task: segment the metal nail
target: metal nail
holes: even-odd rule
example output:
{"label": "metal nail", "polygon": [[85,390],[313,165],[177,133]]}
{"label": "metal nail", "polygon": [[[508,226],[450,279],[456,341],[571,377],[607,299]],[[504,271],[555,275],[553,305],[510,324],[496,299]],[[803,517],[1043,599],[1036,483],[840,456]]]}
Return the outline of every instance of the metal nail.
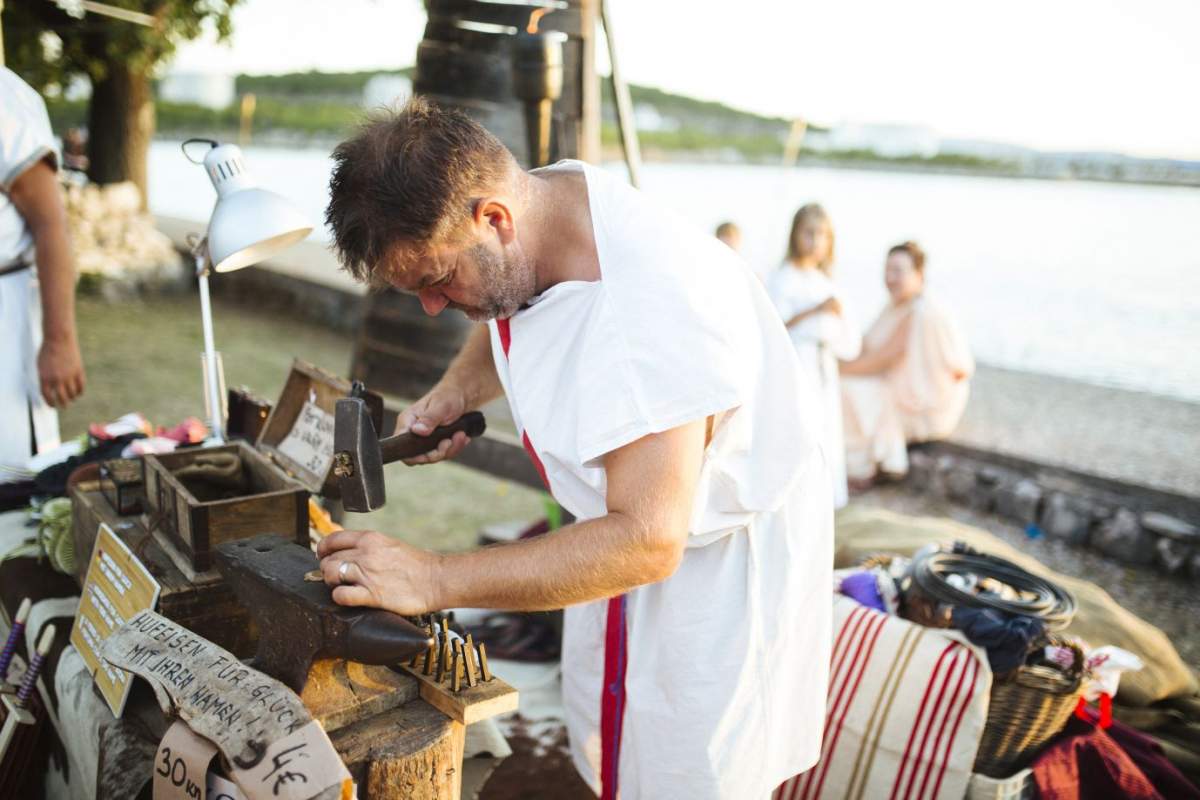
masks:
{"label": "metal nail", "polygon": [[481,676],[483,682],[490,682],[492,678],[488,665],[486,653],[486,644],[480,643],[478,647],[478,652]]}
{"label": "metal nail", "polygon": [[475,672],[475,653],[472,635],[468,633],[464,647],[466,678],[467,686],[474,687],[477,683]]}
{"label": "metal nail", "polygon": [[428,676],[433,672],[434,661],[438,656],[436,646],[437,640],[436,629],[431,620],[428,627],[428,632],[432,642],[426,650],[422,670],[422,674]]}
{"label": "metal nail", "polygon": [[441,640],[436,660],[436,667],[434,675],[434,680],[440,683],[446,675],[448,671],[446,654],[449,644],[447,640],[443,639]]}
{"label": "metal nail", "polygon": [[452,691],[457,692],[461,691],[461,677],[459,668],[460,662],[460,655],[462,652],[462,644],[461,640],[456,640],[455,644],[453,657],[451,685]]}

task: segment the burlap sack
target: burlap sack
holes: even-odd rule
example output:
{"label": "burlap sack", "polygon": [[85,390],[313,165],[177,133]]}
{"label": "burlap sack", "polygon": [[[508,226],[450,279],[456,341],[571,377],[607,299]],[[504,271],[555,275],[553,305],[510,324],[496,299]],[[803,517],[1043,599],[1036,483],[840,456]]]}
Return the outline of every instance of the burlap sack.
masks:
{"label": "burlap sack", "polygon": [[869,553],[888,552],[909,555],[928,542],[950,543],[960,539],[978,550],[1011,560],[1034,573],[1058,582],[1074,594],[1078,602],[1078,612],[1066,632],[1081,637],[1093,646],[1109,644],[1123,648],[1139,656],[1146,665],[1143,670],[1122,674],[1117,701],[1126,706],[1146,706],[1164,699],[1193,695],[1200,690],[1195,674],[1186,666],[1170,641],[1163,632],[1118,605],[1108,593],[1093,583],[1059,574],[1045,567],[1038,561],[983,530],[945,519],[912,517],[875,509],[856,508],[852,506],[839,512],[836,521],[835,566],[852,566]]}

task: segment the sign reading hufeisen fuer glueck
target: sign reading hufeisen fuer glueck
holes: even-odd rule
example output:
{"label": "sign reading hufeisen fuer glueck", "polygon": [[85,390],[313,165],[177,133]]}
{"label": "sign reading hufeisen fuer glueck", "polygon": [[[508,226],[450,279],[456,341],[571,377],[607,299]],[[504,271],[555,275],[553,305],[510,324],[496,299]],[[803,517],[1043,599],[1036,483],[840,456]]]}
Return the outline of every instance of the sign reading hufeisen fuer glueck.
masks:
{"label": "sign reading hufeisen fuer glueck", "polygon": [[110,664],[147,679],[165,713],[175,710],[193,732],[213,742],[235,768],[233,777],[251,800],[261,797],[286,800],[308,800],[336,787],[349,786],[349,775],[321,726],[311,718],[298,696],[282,683],[241,663],[236,656],[152,611],[142,611],[108,636],[100,655]]}

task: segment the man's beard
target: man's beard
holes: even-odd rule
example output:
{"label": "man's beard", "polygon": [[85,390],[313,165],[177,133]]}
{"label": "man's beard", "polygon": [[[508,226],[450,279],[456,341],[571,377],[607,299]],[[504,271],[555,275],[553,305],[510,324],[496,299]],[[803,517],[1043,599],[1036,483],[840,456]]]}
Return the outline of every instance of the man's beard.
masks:
{"label": "man's beard", "polygon": [[537,291],[534,272],[525,255],[519,253],[512,257],[495,253],[485,245],[479,244],[471,248],[471,253],[479,267],[481,281],[485,289],[484,303],[478,307],[455,306],[474,321],[486,321],[494,319],[505,319],[514,315]]}

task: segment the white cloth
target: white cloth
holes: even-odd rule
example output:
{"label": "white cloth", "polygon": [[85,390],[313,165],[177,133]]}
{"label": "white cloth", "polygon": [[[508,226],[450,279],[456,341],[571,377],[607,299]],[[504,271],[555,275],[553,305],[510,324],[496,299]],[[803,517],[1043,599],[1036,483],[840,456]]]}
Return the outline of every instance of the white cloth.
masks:
{"label": "white cloth", "polygon": [[33,245],[33,238],[24,220],[8,196],[18,177],[39,161],[46,159],[57,169],[58,153],[45,105],[40,96],[11,70],[0,66],[0,268],[30,255]]}
{"label": "white cloth", "polygon": [[869,353],[884,346],[904,321],[911,318],[903,357],[882,375],[843,377],[842,394],[848,473],[854,478],[870,478],[878,468],[891,474],[904,474],[908,468],[907,443],[943,439],[952,433],[967,405],[970,378],[976,367],[965,337],[951,315],[925,293],[903,306],[887,305],[864,337],[864,350]]}
{"label": "white cloth", "polygon": [[[57,414],[41,397],[36,361],[41,342],[41,306],[34,270],[28,269],[0,277],[0,385],[0,465],[23,468],[33,452],[34,440],[38,450],[59,445]],[[9,192],[18,178],[40,160],[46,159],[57,169],[58,157],[45,106],[39,95],[10,70],[0,67],[0,268],[32,256],[33,238],[23,218],[9,198]]]}
{"label": "white cloth", "polygon": [[[556,284],[505,323],[490,323],[494,361],[518,425],[543,464],[553,496],[581,521],[606,515],[604,455],[647,435],[724,412],[705,453],[685,554],[677,573],[663,582],[633,589],[626,596],[627,671],[618,785],[623,798],[765,798],[775,786],[815,762],[819,750],[831,631],[832,503],[827,472],[808,414],[797,414],[802,380],[787,338],[758,279],[727,247],[653,204],[611,175],[576,161],[550,168],[584,171],[602,280]],[[574,760],[583,778],[599,790],[600,727],[607,600],[566,608],[563,649],[564,701]]]}
{"label": "white cloth", "polygon": [[807,386],[817,394],[817,402],[821,412],[822,445],[830,468],[836,508],[845,507],[848,498],[842,418],[842,404],[837,361],[857,358],[861,348],[861,336],[844,298],[838,293],[832,280],[819,269],[798,269],[785,260],[768,278],[767,285],[769,295],[784,322],[802,312],[816,307],[833,296],[842,303],[842,313],[821,312],[807,317],[788,329]]}

